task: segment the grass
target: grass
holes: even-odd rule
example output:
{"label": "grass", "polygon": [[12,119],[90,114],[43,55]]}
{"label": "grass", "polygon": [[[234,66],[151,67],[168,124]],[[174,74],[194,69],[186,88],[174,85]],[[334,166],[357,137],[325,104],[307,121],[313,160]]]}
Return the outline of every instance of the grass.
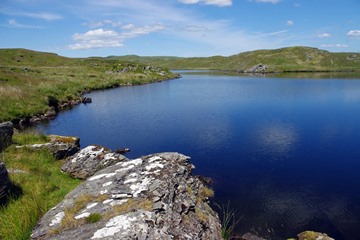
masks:
{"label": "grass", "polygon": [[122,204],[113,206],[111,211],[108,212],[104,217],[104,218],[109,219],[115,216],[119,215],[133,211],[141,209],[148,211],[152,211],[153,209],[153,203],[151,200],[145,199],[128,199],[128,201]]}
{"label": "grass", "polygon": [[[13,145],[3,152],[3,161],[5,162],[7,169],[16,169],[24,171],[23,173],[10,173],[10,178],[13,183],[22,189],[23,194],[18,198],[11,199],[7,205],[0,208],[0,239],[9,240],[29,239],[31,233],[33,228],[44,213],[61,201],[65,195],[77,186],[81,181],[73,179],[59,171],[63,161],[55,160],[52,154],[46,150],[39,150],[35,151],[26,148],[16,149]],[[14,135],[14,141],[20,144],[27,144],[43,142],[47,140],[45,135],[29,132]]]}
{"label": "grass", "polygon": [[87,217],[85,219],[85,223],[95,223],[101,220],[102,219],[102,215],[98,213],[92,213]]}
{"label": "grass", "polygon": [[219,208],[220,211],[222,227],[221,230],[221,236],[225,239],[223,240],[228,240],[232,239],[234,232],[235,229],[240,220],[241,219],[237,219],[235,215],[235,210],[230,208],[230,204],[228,201],[228,203],[225,207],[225,205],[214,204]]}
{"label": "grass", "polygon": [[0,49],[0,122],[8,120],[12,120],[45,112],[49,109],[49,99],[55,99],[60,103],[79,98],[83,92],[114,87],[124,85],[137,85],[177,77],[166,69],[162,68],[150,68],[146,65],[102,58],[92,58],[78,59],[61,57],[55,54],[38,52],[22,49]]}

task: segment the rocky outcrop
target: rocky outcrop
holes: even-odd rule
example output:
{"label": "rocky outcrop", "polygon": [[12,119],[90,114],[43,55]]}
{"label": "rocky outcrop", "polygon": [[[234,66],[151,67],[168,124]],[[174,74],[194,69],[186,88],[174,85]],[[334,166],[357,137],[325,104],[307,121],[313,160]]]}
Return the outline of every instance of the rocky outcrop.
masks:
{"label": "rocky outcrop", "polygon": [[50,140],[48,143],[39,144],[35,144],[23,146],[17,146],[17,148],[28,147],[26,148],[39,149],[45,149],[43,148],[49,149],[51,153],[55,156],[56,159],[63,159],[65,158],[73,155],[80,150],[80,142],[79,138],[75,137],[64,136],[54,135],[50,135],[48,136]]}
{"label": "rocky outcrop", "polygon": [[188,162],[189,157],[176,153],[161,153],[147,156],[133,160],[121,161],[98,172],[87,180],[66,196],[63,201],[44,215],[33,231],[31,239],[113,239],[222,239],[220,222],[217,215],[205,201],[214,193],[209,189],[196,177],[191,174],[193,165]]}
{"label": "rocky outcrop", "polygon": [[64,164],[61,169],[62,171],[67,173],[71,175],[72,177],[82,179],[86,179],[94,174],[98,171],[115,164],[120,161],[128,160],[127,158],[120,154],[112,152],[112,151],[104,147],[92,145],[85,148],[68,159]]}
{"label": "rocky outcrop", "polygon": [[13,124],[10,122],[3,122],[5,123],[0,123],[0,152],[2,152],[4,148],[5,148],[11,144],[12,140],[12,136],[14,132],[13,128]]}
{"label": "rocky outcrop", "polygon": [[9,179],[7,170],[4,163],[3,163],[0,158],[0,206],[6,203],[6,201],[8,193],[10,180]]}
{"label": "rocky outcrop", "polygon": [[247,73],[262,73],[267,71],[268,69],[268,65],[266,65],[259,63],[261,64],[258,64],[245,71]]}

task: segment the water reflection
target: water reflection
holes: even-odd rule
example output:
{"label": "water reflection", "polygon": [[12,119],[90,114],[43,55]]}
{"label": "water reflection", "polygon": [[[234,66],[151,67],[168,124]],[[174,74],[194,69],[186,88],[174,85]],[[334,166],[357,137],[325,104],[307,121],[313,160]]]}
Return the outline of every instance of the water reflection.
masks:
{"label": "water reflection", "polygon": [[268,122],[259,126],[259,127],[254,135],[256,139],[256,144],[258,148],[259,153],[265,155],[271,159],[284,159],[288,154],[295,146],[298,138],[298,134],[293,126],[289,124],[277,122]]}

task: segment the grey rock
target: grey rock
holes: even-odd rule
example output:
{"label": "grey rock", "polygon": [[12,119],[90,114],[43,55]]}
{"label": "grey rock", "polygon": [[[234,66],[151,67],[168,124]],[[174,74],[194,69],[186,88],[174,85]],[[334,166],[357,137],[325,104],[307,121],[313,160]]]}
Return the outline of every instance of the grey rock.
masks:
{"label": "grey rock", "polygon": [[12,137],[14,132],[13,128],[13,124],[10,122],[3,122],[5,123],[0,123],[0,152],[2,152],[6,147],[10,145],[12,141]]}
{"label": "grey rock", "polygon": [[268,66],[266,65],[264,65],[260,63],[247,70],[244,72],[253,73],[257,73],[266,72],[268,68]]}
{"label": "grey rock", "polygon": [[9,179],[8,172],[6,168],[4,163],[3,163],[0,158],[0,205],[4,204],[6,202],[7,194],[8,196],[9,186],[10,180]]}
{"label": "grey rock", "polygon": [[242,238],[244,240],[267,240],[251,233],[247,233],[243,235]]}
{"label": "grey rock", "polygon": [[[33,230],[31,239],[55,239],[59,240],[80,239],[162,239],[205,239],[214,240],[222,239],[220,221],[217,215],[204,200],[208,197],[202,195],[203,183],[196,177],[191,174],[192,165],[188,161],[189,157],[176,153],[159,153],[132,160],[121,161],[98,172],[88,179],[67,195],[63,201],[44,215]],[[98,216],[97,220],[89,223],[92,216]],[[180,168],[185,168],[180,175],[177,170]]]}
{"label": "grey rock", "polygon": [[34,144],[23,146],[16,146],[17,148],[28,147],[26,148],[31,148],[35,150],[38,149],[42,149],[46,148],[50,150],[50,152],[54,155],[56,159],[63,159],[73,155],[80,150],[80,142],[79,138],[75,137],[67,136],[51,135],[47,136],[50,138],[50,142],[42,144]]}
{"label": "grey rock", "polygon": [[63,165],[61,169],[62,171],[67,173],[71,175],[72,177],[82,179],[86,179],[96,173],[96,172],[114,164],[120,161],[128,160],[122,154],[115,153],[108,149],[104,147],[92,145],[83,149],[79,152],[67,160]]}

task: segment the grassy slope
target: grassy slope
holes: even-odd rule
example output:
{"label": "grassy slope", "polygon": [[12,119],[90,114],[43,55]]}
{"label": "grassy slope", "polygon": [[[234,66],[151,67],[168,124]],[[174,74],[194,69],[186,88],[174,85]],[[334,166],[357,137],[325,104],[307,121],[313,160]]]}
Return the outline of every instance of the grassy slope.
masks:
{"label": "grassy slope", "polygon": [[204,58],[183,58],[161,57],[143,57],[135,56],[111,57],[111,59],[125,59],[131,61],[135,59],[140,62],[145,62],[149,64],[166,67],[170,69],[213,69],[239,71],[241,72],[246,71],[258,64],[268,65],[268,72],[275,71],[275,72],[292,71],[360,71],[360,53],[332,53],[327,51],[314,48],[304,47],[290,47],[273,50],[260,50],[242,53],[226,57],[216,56]]}
{"label": "grassy slope", "polygon": [[46,111],[48,108],[48,97],[54,97],[63,102],[77,98],[85,91],[107,88],[112,86],[133,84],[133,85],[167,79],[175,77],[172,73],[165,69],[158,68],[146,69],[146,65],[102,58],[88,58],[82,59],[66,58],[50,53],[45,53],[21,49],[0,49],[0,122],[33,115],[37,113]]}
{"label": "grassy slope", "polygon": [[[7,206],[0,207],[0,239],[11,240],[29,239],[32,229],[43,214],[62,200],[64,196],[78,185],[80,181],[72,178],[60,172],[60,168],[63,162],[55,159],[49,151],[45,150],[41,150],[35,151],[27,148],[17,149],[12,145],[2,153],[2,159],[6,165],[7,169],[16,169],[24,172],[18,173],[10,173],[10,178],[12,182],[22,189],[23,193],[20,198],[11,200]],[[43,135],[35,133],[23,133],[19,134],[15,134],[13,140],[19,145],[46,142],[47,138]]]}

